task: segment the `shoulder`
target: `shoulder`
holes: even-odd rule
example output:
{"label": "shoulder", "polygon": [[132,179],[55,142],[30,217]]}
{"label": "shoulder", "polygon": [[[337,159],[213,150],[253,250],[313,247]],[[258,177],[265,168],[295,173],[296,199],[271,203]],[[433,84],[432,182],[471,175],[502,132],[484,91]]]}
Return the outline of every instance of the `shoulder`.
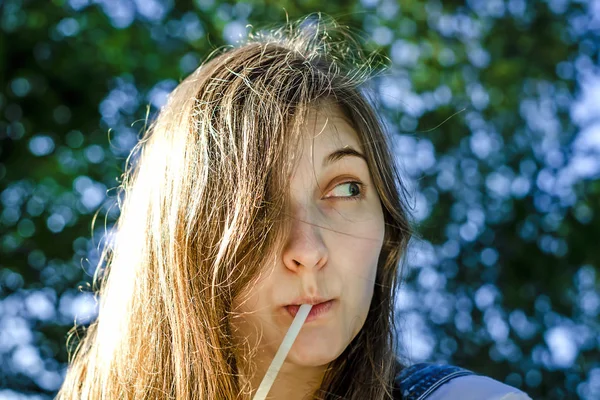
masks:
{"label": "shoulder", "polygon": [[419,363],[404,369],[398,373],[395,379],[395,399],[418,400],[452,400],[456,399],[465,400],[485,399],[494,400],[531,400],[525,393],[515,388],[488,377],[479,375],[469,370],[457,366],[427,363]]}

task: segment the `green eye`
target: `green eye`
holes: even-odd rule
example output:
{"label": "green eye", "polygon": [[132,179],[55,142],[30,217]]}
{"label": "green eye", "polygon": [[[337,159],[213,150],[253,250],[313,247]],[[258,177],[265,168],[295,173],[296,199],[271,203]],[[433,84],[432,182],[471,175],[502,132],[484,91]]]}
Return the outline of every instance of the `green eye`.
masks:
{"label": "green eye", "polygon": [[363,185],[362,183],[354,181],[351,182],[345,182],[338,185],[331,191],[332,195],[327,197],[352,199],[353,200],[362,198]]}

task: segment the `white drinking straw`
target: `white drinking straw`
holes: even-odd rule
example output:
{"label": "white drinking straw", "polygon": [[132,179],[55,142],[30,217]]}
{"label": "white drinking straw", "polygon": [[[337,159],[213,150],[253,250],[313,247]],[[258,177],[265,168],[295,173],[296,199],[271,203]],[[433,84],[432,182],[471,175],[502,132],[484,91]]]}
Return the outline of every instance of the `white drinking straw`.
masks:
{"label": "white drinking straw", "polygon": [[277,352],[264,377],[253,399],[254,400],[264,400],[270,389],[284,361],[294,342],[312,307],[310,304],[302,304],[299,309]]}

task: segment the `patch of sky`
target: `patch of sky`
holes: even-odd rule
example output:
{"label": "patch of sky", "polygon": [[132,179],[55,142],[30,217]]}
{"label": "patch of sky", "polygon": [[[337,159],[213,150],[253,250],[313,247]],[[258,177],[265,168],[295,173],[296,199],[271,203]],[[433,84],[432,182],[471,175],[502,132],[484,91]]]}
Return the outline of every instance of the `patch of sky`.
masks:
{"label": "patch of sky", "polygon": [[71,226],[76,220],[72,210],[66,206],[53,206],[50,211],[51,215],[47,218],[46,222],[49,229],[51,231],[54,233],[58,233],[62,231],[67,225]]}
{"label": "patch of sky", "polygon": [[578,290],[582,290],[593,289],[596,284],[596,271],[592,265],[584,265],[579,268],[573,279],[574,283]]}
{"label": "patch of sky", "polygon": [[195,42],[205,36],[205,30],[200,20],[196,14],[191,12],[188,12],[182,17],[181,22],[183,26],[183,34],[186,39],[191,42]]}
{"label": "patch of sky", "polygon": [[[570,39],[577,39],[584,35],[590,31],[590,25],[593,25],[593,14],[588,12],[589,13],[573,13],[567,17],[569,23],[568,27],[568,31],[570,35]],[[589,9],[593,11],[593,7]],[[594,2],[590,2],[593,4]]]}
{"label": "patch of sky", "polygon": [[566,326],[555,326],[544,332],[544,339],[550,351],[552,366],[556,368],[567,368],[572,366],[579,352],[579,350],[572,331],[570,327]]}
{"label": "patch of sky", "polygon": [[194,0],[194,2],[198,8],[199,8],[203,11],[208,11],[212,9],[212,8],[215,4],[215,0]]}
{"label": "patch of sky", "polygon": [[434,246],[429,242],[430,241],[413,239],[410,243],[408,250],[407,258],[409,264],[412,268],[431,267],[438,264],[438,259],[435,252]]}
{"label": "patch of sky", "polygon": [[154,22],[158,22],[164,19],[167,13],[169,12],[173,5],[173,1],[167,0],[134,0],[135,6],[138,14],[145,20]]}
{"label": "patch of sky", "polygon": [[456,328],[459,332],[471,332],[473,328],[473,322],[470,312],[460,311],[455,314],[454,319],[454,324]]}
{"label": "patch of sky", "polygon": [[500,199],[505,199],[510,197],[511,191],[512,182],[514,174],[509,168],[505,167],[498,171],[492,172],[486,177],[485,181],[487,189],[489,194]]}
{"label": "patch of sky", "polygon": [[461,223],[459,230],[459,234],[462,240],[466,242],[472,242],[480,235],[480,231],[477,225],[470,221],[468,221],[462,224]]}
{"label": "patch of sky", "polygon": [[508,319],[511,327],[516,332],[518,336],[525,340],[531,339],[538,331],[539,327],[528,318],[524,311],[519,309],[516,309],[511,312]]}
{"label": "patch of sky", "polygon": [[247,22],[244,20],[234,20],[227,23],[223,30],[223,38],[226,42],[230,44],[234,44],[243,40],[248,36],[249,30],[247,27]]}
{"label": "patch of sky", "polygon": [[59,162],[60,170],[70,175],[72,174],[76,174],[80,168],[85,168],[86,164],[86,161],[79,158],[76,158],[71,149],[65,146],[60,146],[56,152],[56,158]]}
{"label": "patch of sky", "polygon": [[74,180],[73,187],[75,191],[79,196],[79,200],[84,209],[84,213],[90,212],[96,209],[106,198],[106,191],[107,189],[105,185],[101,183],[92,181],[89,177],[81,175]]}
{"label": "patch of sky", "polygon": [[85,292],[67,291],[61,295],[58,307],[62,321],[66,323],[72,323],[75,321],[79,324],[86,324],[91,322],[97,317],[97,302],[92,293]]}
{"label": "patch of sky", "polygon": [[421,171],[416,162],[415,157],[417,145],[417,139],[411,135],[399,134],[392,137],[393,154],[395,155],[395,160],[396,164],[401,165],[404,171],[408,176],[409,178],[418,176],[421,172]]}
{"label": "patch of sky", "polygon": [[90,145],[84,150],[84,154],[86,158],[90,163],[95,164],[101,163],[104,159],[105,157],[104,150],[101,146],[97,145]]}
{"label": "patch of sky", "polygon": [[479,17],[485,17],[500,18],[504,16],[506,9],[505,4],[503,0],[467,0],[467,6],[476,13]]}
{"label": "patch of sky", "polygon": [[464,156],[460,161],[460,168],[462,171],[463,178],[463,182],[468,185],[474,187],[478,187],[481,182],[482,177],[478,169],[479,163],[473,158],[468,157]]}
{"label": "patch of sky", "polygon": [[182,56],[179,62],[179,67],[180,71],[184,74],[188,74],[195,70],[195,69],[199,67],[200,63],[200,58],[197,53],[193,52],[189,52]]}
{"label": "patch of sky", "polygon": [[588,28],[591,30],[596,30],[600,28],[600,2],[597,1],[587,2],[587,13],[591,19]]}
{"label": "patch of sky", "polygon": [[410,288],[409,289],[407,285],[403,285],[401,289],[398,292],[395,307],[396,312],[403,312],[409,310],[415,309],[419,303],[417,299],[417,295],[414,290]]}
{"label": "patch of sky", "polygon": [[494,266],[498,260],[499,256],[498,252],[496,249],[487,247],[480,254],[480,259],[483,264],[489,267]]}
{"label": "patch of sky", "polygon": [[494,285],[490,284],[484,284],[476,291],[474,296],[475,302],[479,310],[483,311],[494,304],[498,296],[498,289]]}
{"label": "patch of sky", "polygon": [[376,7],[379,3],[380,0],[360,0],[361,4],[366,8],[372,8]]}
{"label": "patch of sky", "polygon": [[467,55],[472,65],[480,69],[485,68],[489,65],[491,58],[490,54],[484,49],[480,47],[472,47],[467,51]]}
{"label": "patch of sky", "polygon": [[446,337],[440,340],[439,348],[440,346],[440,351],[448,357],[454,354],[458,348],[458,344],[455,339],[454,339],[450,337]]}
{"label": "patch of sky", "polygon": [[2,191],[0,195],[0,200],[4,207],[20,207],[24,202],[29,193],[28,188],[20,182],[15,182]]}
{"label": "patch of sky", "polygon": [[578,294],[577,301],[577,305],[581,312],[585,315],[592,318],[597,318],[600,313],[600,295],[594,290],[585,290]]}
{"label": "patch of sky", "polygon": [[[504,340],[498,341],[491,347],[489,352],[490,356],[494,361],[498,362],[502,362],[503,360],[507,360],[510,362],[516,362],[522,358],[522,353],[519,347],[510,339],[506,339]],[[518,381],[522,380],[517,372],[516,374],[519,378]],[[517,381],[514,377],[510,379]]]}
{"label": "patch of sky", "polygon": [[542,229],[546,232],[553,232],[557,231],[564,219],[564,214],[555,210],[545,215],[541,219],[541,224]]}
{"label": "patch of sky", "polygon": [[562,257],[567,253],[568,247],[566,243],[563,239],[554,237],[550,235],[541,235],[538,239],[538,246],[543,253],[549,254],[553,254],[558,257]]}
{"label": "patch of sky", "polygon": [[3,299],[0,303],[2,307],[3,314],[0,318],[0,353],[6,354],[19,345],[31,343],[33,339],[33,334],[29,322],[25,319],[19,316],[11,315],[7,312],[12,310],[8,306],[7,299]]}
{"label": "patch of sky", "polygon": [[493,308],[489,308],[485,311],[484,318],[486,328],[491,338],[496,342],[502,342],[507,340],[509,333],[510,329],[503,316],[497,309]]}
{"label": "patch of sky", "polygon": [[393,33],[388,27],[384,26],[377,26],[371,34],[371,37],[374,42],[380,46],[385,46],[389,45],[392,41],[394,37]]}
{"label": "patch of sky", "polygon": [[432,93],[437,104],[438,105],[445,105],[449,104],[452,99],[452,93],[451,89],[447,86],[445,85],[441,85]]}
{"label": "patch of sky", "polygon": [[116,126],[121,117],[121,113],[129,115],[136,111],[139,106],[139,94],[135,85],[131,82],[129,78],[117,78],[114,83],[114,87],[100,104],[99,108],[103,121],[112,127]]}
{"label": "patch of sky", "polygon": [[29,376],[34,376],[40,372],[43,368],[43,361],[40,356],[38,348],[30,344],[24,344],[16,347],[13,352],[10,362],[13,371]]}
{"label": "patch of sky", "polygon": [[555,141],[558,133],[561,129],[555,114],[554,105],[552,100],[548,98],[542,99],[526,98],[520,102],[520,115],[526,122],[529,129],[534,132],[542,135],[543,139],[546,143],[544,150],[548,150],[548,145],[558,145]]}
{"label": "patch of sky", "polygon": [[70,18],[64,18],[56,25],[56,29],[59,34],[64,37],[71,37],[76,36],[79,32],[80,28],[79,23],[76,19],[68,17]]}
{"label": "patch of sky", "polygon": [[418,275],[417,282],[420,288],[430,291],[435,290],[441,289],[445,286],[446,280],[444,276],[440,274],[432,267],[422,267]]}
{"label": "patch of sky", "polygon": [[51,215],[46,219],[46,224],[49,230],[54,233],[58,233],[62,231],[66,224],[66,220],[61,214],[55,213]]}
{"label": "patch of sky", "polygon": [[9,389],[0,389],[0,399],[5,400],[49,400],[53,397],[44,395],[36,394],[26,394],[22,393]]}
{"label": "patch of sky", "polygon": [[446,324],[450,320],[454,307],[454,300],[452,295],[443,293],[438,291],[431,291],[426,293],[423,299],[425,305],[429,311],[429,317],[432,322],[438,325]]}
{"label": "patch of sky", "polygon": [[421,139],[417,141],[416,152],[416,162],[421,171],[426,171],[434,167],[436,162],[435,153],[435,149],[433,144],[430,140],[426,139]]}
{"label": "patch of sky", "polygon": [[506,5],[508,9],[509,13],[516,17],[522,17],[525,15],[526,9],[526,4],[525,0],[508,0]]}
{"label": "patch of sky", "polygon": [[39,134],[32,137],[29,142],[29,149],[32,154],[39,157],[48,155],[54,151],[55,147],[54,141],[49,135]]}
{"label": "patch of sky", "polygon": [[133,147],[137,144],[138,138],[135,130],[128,126],[120,125],[114,132],[114,136],[111,142],[110,148],[114,155],[128,155]]}
{"label": "patch of sky", "polygon": [[136,14],[136,8],[134,2],[131,0],[95,0],[95,3],[100,5],[103,11],[109,18],[112,25],[116,28],[122,29],[128,27],[134,21]]}
{"label": "patch of sky", "polygon": [[493,150],[493,145],[491,135],[486,131],[482,129],[478,129],[471,134],[469,138],[470,149],[478,158],[483,160],[486,159]]}
{"label": "patch of sky", "polygon": [[428,359],[432,354],[435,344],[435,339],[432,334],[423,315],[415,310],[402,315],[398,320],[399,342],[400,347],[404,349],[403,353],[414,362],[418,362]]}
{"label": "patch of sky", "polygon": [[580,127],[580,130],[572,144],[573,155],[566,168],[575,178],[574,180],[596,178],[600,173],[600,119],[597,118],[600,113],[600,75],[596,75],[586,71],[579,80],[580,94],[573,104],[571,110],[571,117],[574,123]]}
{"label": "patch of sky", "polygon": [[400,120],[400,122],[399,126],[403,133],[404,132],[409,133],[415,131],[418,125],[418,120],[415,118],[411,116],[407,115],[403,115]]}
{"label": "patch of sky", "polygon": [[90,5],[90,0],[68,0],[68,4],[70,8],[71,8],[75,11],[79,11],[84,9],[85,8]]}
{"label": "patch of sky", "polygon": [[489,95],[482,85],[478,83],[472,83],[467,86],[466,90],[469,97],[470,97],[471,103],[477,110],[484,110],[489,104]]}
{"label": "patch of sky", "polygon": [[415,219],[415,220],[419,222],[424,220],[430,215],[431,211],[431,206],[423,194],[418,192],[414,195],[415,205],[413,212],[412,210],[412,215]]}
{"label": "patch of sky", "polygon": [[422,97],[418,94],[412,91],[410,81],[406,78],[388,77],[381,80],[379,90],[382,103],[387,107],[393,110],[401,111],[413,117],[419,117],[426,111],[427,107]]}
{"label": "patch of sky", "polygon": [[431,27],[435,29],[443,36],[450,37],[454,36],[456,29],[456,20],[453,15],[445,14],[440,16],[435,20],[430,20],[430,26],[432,22],[436,25]]}
{"label": "patch of sky", "polygon": [[400,3],[394,0],[383,0],[377,8],[377,15],[381,18],[385,20],[395,20],[397,17],[400,10]]}
{"label": "patch of sky", "polygon": [[378,97],[384,106],[390,109],[395,110],[399,109],[403,100],[403,94],[410,89],[411,85],[410,81],[407,76],[399,74],[395,76],[384,77],[379,80],[377,85]]}
{"label": "patch of sky", "polygon": [[590,370],[586,380],[580,383],[577,387],[577,392],[582,400],[592,400],[600,398],[600,367],[595,367]]}
{"label": "patch of sky", "polygon": [[440,257],[451,259],[453,259],[457,257],[460,252],[460,245],[458,241],[451,239],[447,241],[440,247],[440,251],[439,253]]}
{"label": "patch of sky", "polygon": [[464,293],[458,293],[456,296],[456,300],[455,302],[456,306],[456,310],[459,311],[471,312],[473,308],[473,302],[471,298],[467,295]]}
{"label": "patch of sky", "polygon": [[438,187],[441,191],[449,191],[453,189],[456,183],[455,175],[453,170],[442,170],[438,175],[436,179],[436,183]]}
{"label": "patch of sky", "polygon": [[171,79],[167,79],[159,82],[150,90],[147,96],[147,100],[156,108],[160,108],[166,104],[168,96],[173,90],[177,86],[177,82]]}

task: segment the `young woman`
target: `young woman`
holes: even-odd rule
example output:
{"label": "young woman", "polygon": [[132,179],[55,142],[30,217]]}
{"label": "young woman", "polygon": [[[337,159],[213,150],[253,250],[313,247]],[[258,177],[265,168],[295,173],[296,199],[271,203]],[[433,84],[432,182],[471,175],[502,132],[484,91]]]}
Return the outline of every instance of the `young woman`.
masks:
{"label": "young woman", "polygon": [[309,18],[302,23],[252,37],[247,43],[220,53],[180,83],[130,158],[122,187],[125,194],[113,247],[105,253],[107,268],[101,279],[99,316],[76,349],[58,399],[252,399],[300,304],[315,304],[270,391],[268,399],[406,399],[496,398],[513,393],[527,397],[516,389],[457,367],[420,364],[406,369],[397,354],[393,314],[400,262],[412,233],[404,187],[394,165],[387,138],[372,107],[358,89],[370,72],[359,52],[348,51],[351,39],[332,40],[332,24]]}

